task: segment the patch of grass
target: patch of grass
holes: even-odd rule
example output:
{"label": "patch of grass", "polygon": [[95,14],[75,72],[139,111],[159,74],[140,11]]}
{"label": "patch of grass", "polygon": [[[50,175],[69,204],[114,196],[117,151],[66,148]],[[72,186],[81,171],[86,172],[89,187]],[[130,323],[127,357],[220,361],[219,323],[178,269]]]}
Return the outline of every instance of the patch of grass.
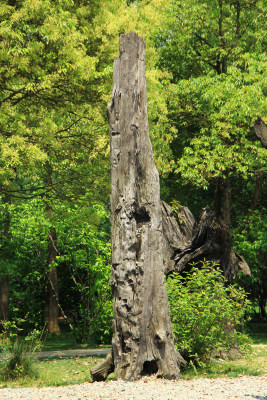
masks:
{"label": "patch of grass", "polygon": [[263,344],[267,345],[267,323],[249,323],[248,326],[248,332],[254,344]]}
{"label": "patch of grass", "polygon": [[61,386],[73,384],[80,384],[86,382],[91,381],[90,373],[90,369],[100,361],[100,357],[88,357],[86,358],[64,359],[60,359],[45,361],[39,361],[36,366],[37,366],[39,374],[37,378],[20,378],[15,381],[10,380],[8,381],[0,381],[0,388],[8,387],[12,388],[21,387],[32,387],[55,386]]}
{"label": "patch of grass", "polygon": [[81,348],[83,348],[81,345],[77,344],[75,339],[72,333],[70,332],[65,332],[59,335],[53,334],[48,334],[44,341],[42,348],[43,351],[48,351],[65,350]]}
{"label": "patch of grass", "polygon": [[60,350],[58,351],[69,350],[77,349],[92,348],[106,348],[111,346],[109,345],[94,345],[94,346],[86,344],[77,343],[74,336],[73,336],[72,332],[62,332],[62,333],[58,335],[54,334],[48,334],[46,338],[44,338],[42,348],[43,351],[55,351]]}
{"label": "patch of grass", "polygon": [[267,345],[252,345],[252,353],[237,360],[224,360],[220,359],[216,360],[211,360],[207,367],[203,369],[194,370],[192,369],[185,371],[182,375],[182,379],[203,378],[205,377],[208,378],[237,377],[241,375],[250,375],[255,376],[262,375],[267,373]]}
{"label": "patch of grass", "polygon": [[229,360],[215,359],[211,360],[207,367],[202,369],[190,369],[181,374],[183,379],[201,378],[205,377],[209,378],[230,377],[237,377],[240,375],[255,375],[253,376],[267,374],[267,323],[250,323],[249,328],[250,336],[252,340],[252,350],[248,355],[236,360]]}

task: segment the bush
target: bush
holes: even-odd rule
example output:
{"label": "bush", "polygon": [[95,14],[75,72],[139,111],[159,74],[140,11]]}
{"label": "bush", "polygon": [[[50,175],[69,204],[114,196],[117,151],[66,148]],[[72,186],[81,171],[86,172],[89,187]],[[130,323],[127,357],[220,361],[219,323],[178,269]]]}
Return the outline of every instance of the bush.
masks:
{"label": "bush", "polygon": [[0,357],[1,359],[0,376],[2,380],[15,379],[26,376],[37,377],[38,374],[35,362],[36,360],[36,353],[40,348],[40,339],[39,341],[40,331],[35,330],[29,334],[24,338],[19,337],[18,334],[20,330],[15,322],[11,321],[1,321],[2,331],[0,335]]}
{"label": "bush", "polygon": [[244,291],[234,285],[226,286],[226,282],[219,268],[213,264],[205,262],[200,269],[193,266],[190,272],[183,275],[176,273],[167,279],[167,290],[173,329],[176,347],[187,361],[192,365],[197,366],[205,366],[212,356],[221,352],[228,352],[233,348],[237,349],[241,352],[249,347],[249,340],[248,336],[242,333],[244,327],[246,310],[249,304]]}
{"label": "bush", "polygon": [[255,309],[259,308],[261,318],[266,318],[267,316],[266,310],[267,300],[267,270],[266,265],[267,243],[266,239],[267,233],[267,210],[263,208],[256,210],[248,216],[242,219],[239,219],[238,227],[234,233],[233,238],[233,245],[236,251],[244,257],[250,268],[251,272],[250,276],[246,276],[240,273],[238,277],[240,283],[249,293],[249,298],[254,304]]}

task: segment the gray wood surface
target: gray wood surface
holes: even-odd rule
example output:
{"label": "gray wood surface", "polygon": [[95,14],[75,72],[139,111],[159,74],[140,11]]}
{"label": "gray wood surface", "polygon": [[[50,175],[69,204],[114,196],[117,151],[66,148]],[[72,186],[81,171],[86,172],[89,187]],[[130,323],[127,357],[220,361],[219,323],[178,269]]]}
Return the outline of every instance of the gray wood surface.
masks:
{"label": "gray wood surface", "polygon": [[128,380],[138,379],[143,375],[155,374],[168,378],[179,378],[179,367],[184,361],[174,347],[172,329],[168,309],[166,290],[164,282],[164,274],[162,213],[160,199],[159,176],[154,161],[151,143],[149,138],[146,93],[145,60],[145,41],[136,34],[132,32],[120,37],[119,56],[114,63],[112,100],[108,108],[111,148],[111,226],[112,248],[112,281],[114,312],[113,335],[112,345],[116,377]]}

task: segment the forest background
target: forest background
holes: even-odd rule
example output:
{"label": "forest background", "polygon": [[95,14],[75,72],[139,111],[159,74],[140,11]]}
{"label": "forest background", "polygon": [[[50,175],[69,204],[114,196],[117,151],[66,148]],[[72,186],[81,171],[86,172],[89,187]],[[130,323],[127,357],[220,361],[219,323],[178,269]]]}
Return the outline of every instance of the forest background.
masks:
{"label": "forest background", "polygon": [[161,198],[169,203],[186,205],[197,218],[202,207],[209,205],[231,229],[234,247],[247,261],[251,270],[251,277],[238,276],[237,280],[245,289],[264,318],[267,295],[266,242],[267,221],[266,152],[254,134],[254,121],[260,116],[263,120],[266,107],[266,32],[264,21],[266,11],[263,0],[141,0],[137,1],[109,0],[77,1],[67,0],[2,0],[0,6],[0,214],[0,301],[1,319],[25,318],[24,331],[47,326],[49,332],[60,333],[59,317],[71,324],[77,341],[85,343],[111,343],[112,302],[109,281],[111,271],[109,209],[110,176],[109,165],[109,129],[105,110],[111,97],[113,60],[117,57],[119,35],[133,30],[146,39],[147,51],[146,66],[147,74],[149,126],[155,161],[161,178]]}

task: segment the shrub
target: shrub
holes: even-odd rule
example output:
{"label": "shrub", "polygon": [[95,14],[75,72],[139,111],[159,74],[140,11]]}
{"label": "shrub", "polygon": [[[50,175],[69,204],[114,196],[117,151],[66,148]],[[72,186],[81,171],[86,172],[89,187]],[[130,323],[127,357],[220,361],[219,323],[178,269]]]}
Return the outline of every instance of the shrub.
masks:
{"label": "shrub", "polygon": [[0,376],[2,380],[15,379],[26,376],[37,377],[38,374],[35,362],[36,360],[36,353],[40,348],[41,341],[39,340],[40,332],[35,330],[29,334],[24,338],[18,336],[20,329],[14,321],[1,321],[2,331],[0,335],[0,355],[1,361]]}
{"label": "shrub", "polygon": [[174,335],[175,339],[176,347],[190,364],[196,366],[204,366],[210,359],[213,355],[222,351],[227,352],[234,348],[241,352],[249,347],[249,340],[248,336],[242,333],[244,325],[246,310],[249,304],[244,291],[234,285],[226,286],[226,282],[219,268],[214,264],[205,262],[200,269],[193,266],[190,272],[183,275],[176,273],[167,279],[167,290]]}

